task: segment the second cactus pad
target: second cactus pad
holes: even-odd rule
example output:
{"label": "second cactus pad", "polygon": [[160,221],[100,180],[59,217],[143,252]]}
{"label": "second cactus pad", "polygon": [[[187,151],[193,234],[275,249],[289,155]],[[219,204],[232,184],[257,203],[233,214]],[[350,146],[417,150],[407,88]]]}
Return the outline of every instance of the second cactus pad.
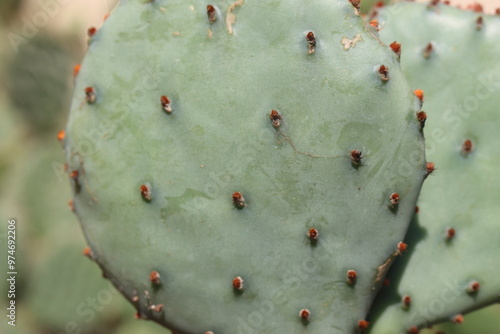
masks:
{"label": "second cactus pad", "polygon": [[74,191],[74,207],[90,247],[89,255],[102,267],[105,274],[137,308],[138,316],[154,320],[180,333],[354,333],[368,326],[364,318],[376,290],[407,229],[425,173],[422,122],[417,119],[419,104],[402,76],[397,56],[367,31],[356,7],[346,1],[287,2],[217,1],[208,6],[194,1],[123,1],[100,30],[91,38],[89,50],[77,79],[65,144],[70,177]]}
{"label": "second cactus pad", "polygon": [[[427,155],[435,163],[428,165],[430,174],[418,200],[419,212],[408,235],[408,244],[413,245],[411,254],[403,261],[398,261],[391,271],[391,285],[380,297],[380,303],[375,304],[379,314],[372,333],[377,334],[410,332],[447,320],[460,324],[463,320],[463,313],[500,301],[500,259],[497,255],[500,245],[499,218],[500,161],[498,131],[500,127],[500,114],[498,108],[500,101],[500,68],[499,57],[500,16],[462,10],[443,4],[400,3],[380,11],[380,22],[384,28],[380,32],[381,38],[388,43],[396,40],[402,47],[401,64],[410,84],[425,91],[424,109],[429,117],[426,139]],[[411,307],[402,301],[411,297]]]}

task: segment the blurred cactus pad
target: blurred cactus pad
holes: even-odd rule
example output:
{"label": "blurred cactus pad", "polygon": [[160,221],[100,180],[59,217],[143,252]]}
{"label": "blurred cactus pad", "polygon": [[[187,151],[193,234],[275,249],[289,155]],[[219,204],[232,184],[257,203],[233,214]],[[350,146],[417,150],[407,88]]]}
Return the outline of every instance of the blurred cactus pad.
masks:
{"label": "blurred cactus pad", "polygon": [[77,78],[64,144],[69,176],[74,192],[74,207],[89,246],[87,253],[102,269],[104,273],[136,308],[138,317],[153,320],[179,333],[356,333],[367,328],[366,314],[384,275],[394,258],[406,250],[402,241],[407,230],[426,171],[420,102],[404,79],[397,54],[379,41],[360,18],[358,1],[219,1],[209,4],[180,0],[130,0],[121,2],[99,31],[89,30],[89,49]]}
{"label": "blurred cactus pad", "polygon": [[67,38],[63,38],[41,32],[17,47],[17,52],[9,54],[6,71],[7,91],[12,102],[32,131],[38,133],[52,133],[59,128],[61,117],[68,106],[71,96],[71,68],[74,61],[72,54],[76,46],[75,43],[70,43]]}

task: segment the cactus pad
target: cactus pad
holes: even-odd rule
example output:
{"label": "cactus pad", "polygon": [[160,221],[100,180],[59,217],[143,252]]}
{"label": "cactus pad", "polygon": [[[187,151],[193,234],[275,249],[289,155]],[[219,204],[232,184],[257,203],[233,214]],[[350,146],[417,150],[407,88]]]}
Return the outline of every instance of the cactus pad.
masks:
{"label": "cactus pad", "polygon": [[410,221],[425,172],[422,130],[416,115],[420,105],[402,75],[396,55],[366,30],[357,8],[347,1],[285,2],[217,1],[208,6],[185,0],[154,1],[130,0],[121,2],[103,27],[91,37],[88,54],[78,75],[65,144],[70,179],[74,190],[74,206],[94,258],[106,275],[137,308],[139,317],[152,319],[180,333],[354,333],[369,326],[364,318],[382,277],[395,255]]}
{"label": "cactus pad", "polygon": [[[427,179],[418,202],[419,210],[406,242],[414,248],[406,258],[396,262],[391,271],[391,288],[380,295],[380,302],[374,309],[381,310],[390,305],[379,317],[371,333],[403,333],[414,326],[421,327],[448,319],[459,323],[461,314],[500,300],[500,259],[497,255],[500,246],[499,221],[500,214],[499,197],[500,182],[499,176],[498,131],[500,124],[500,114],[497,109],[500,104],[500,70],[499,55],[500,17],[462,10],[444,5],[430,5],[411,3],[403,3],[380,11],[381,37],[387,44],[397,40],[402,46],[401,65],[412,86],[422,89],[425,95],[423,108],[430,119],[426,131],[427,159],[434,162],[432,174]],[[405,294],[412,297],[411,307],[402,308],[401,299]]]}

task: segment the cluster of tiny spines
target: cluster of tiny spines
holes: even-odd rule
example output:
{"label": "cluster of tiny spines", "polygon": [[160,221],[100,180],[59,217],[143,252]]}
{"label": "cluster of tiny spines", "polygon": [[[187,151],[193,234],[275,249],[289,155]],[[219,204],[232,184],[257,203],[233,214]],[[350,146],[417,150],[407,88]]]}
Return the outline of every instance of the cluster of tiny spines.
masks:
{"label": "cluster of tiny spines", "polygon": [[173,112],[170,99],[167,96],[163,95],[160,98],[161,105],[165,113],[170,114]]}
{"label": "cluster of tiny spines", "polygon": [[207,5],[207,16],[210,24],[211,22],[211,24],[218,20],[217,13],[217,12],[214,6],[210,5]]}
{"label": "cluster of tiny spines", "polygon": [[435,171],[436,167],[435,169],[435,164],[432,162],[427,162],[426,165],[426,171],[425,178],[426,178]]}
{"label": "cluster of tiny spines", "polygon": [[244,280],[241,276],[237,276],[232,279],[232,286],[235,292],[239,293],[243,292],[244,288]]}
{"label": "cluster of tiny spines", "polygon": [[423,131],[427,119],[427,115],[425,111],[421,110],[423,104],[424,98],[424,92],[420,89],[416,89],[415,91],[414,89],[414,94],[417,98],[419,102],[420,106],[420,110],[416,113],[416,117],[418,122],[420,125],[420,130]]}
{"label": "cluster of tiny spines", "polygon": [[233,203],[236,208],[241,210],[242,209],[246,206],[245,198],[244,198],[242,193],[240,192],[234,192],[232,195],[232,199]]}
{"label": "cluster of tiny spines", "polygon": [[396,55],[398,58],[399,61],[400,59],[402,50],[401,48],[401,44],[396,41],[395,41],[389,45],[391,49]]}
{"label": "cluster of tiny spines", "polygon": [[74,182],[75,192],[76,193],[78,194],[81,190],[81,185],[79,180],[80,172],[77,170],[72,170],[69,174],[70,179]]}
{"label": "cluster of tiny spines", "polygon": [[358,323],[358,329],[362,331],[363,331],[367,329],[368,329],[370,323],[368,321],[364,320],[359,320]]}
{"label": "cluster of tiny spines", "polygon": [[159,286],[161,283],[161,277],[159,272],[155,270],[154,270],[150,272],[149,276],[149,280],[152,284],[154,286]]}
{"label": "cluster of tiny spines", "polygon": [[88,39],[88,43],[90,43],[95,35],[97,31],[98,30],[94,27],[90,27],[87,31]]}
{"label": "cluster of tiny spines", "polygon": [[93,257],[93,253],[90,247],[86,246],[82,252],[82,254],[92,260],[93,260],[94,256]]}
{"label": "cluster of tiny spines", "polygon": [[299,316],[301,320],[305,323],[307,323],[309,322],[311,317],[311,313],[309,309],[305,308],[299,311]]}
{"label": "cluster of tiny spines", "polygon": [[84,91],[85,93],[85,99],[88,104],[94,104],[96,100],[96,95],[95,90],[93,87],[89,86],[90,87],[86,87]]}
{"label": "cluster of tiny spines", "polygon": [[[144,293],[145,296],[147,309],[150,311],[153,311],[159,313],[163,311],[164,305],[165,304],[152,304],[150,299],[150,295],[147,289]],[[156,270],[154,270],[150,272],[149,277],[149,281],[150,281],[153,288],[154,289],[155,289],[159,288],[162,284],[161,277],[160,273]],[[139,300],[136,290],[133,297],[132,296],[132,301],[136,304]],[[139,317],[140,319],[140,315],[139,313]]]}
{"label": "cluster of tiny spines", "polygon": [[306,36],[306,40],[308,44],[308,54],[312,54],[315,52],[316,46],[316,38],[315,34],[311,31],[309,32],[308,32]]}
{"label": "cluster of tiny spines", "polygon": [[150,202],[152,199],[152,190],[150,184],[147,183],[142,185],[139,188],[142,197],[146,202]]}
{"label": "cluster of tiny spines", "polygon": [[358,14],[360,10],[360,8],[361,0],[349,0],[349,1],[355,9],[357,12]]}
{"label": "cluster of tiny spines", "polygon": [[379,23],[377,19],[372,19],[369,23],[369,25],[373,27],[376,31],[377,31],[381,30],[379,28]]}
{"label": "cluster of tiny spines", "polygon": [[388,205],[391,210],[395,210],[398,208],[400,200],[400,197],[398,193],[391,193],[389,197],[389,203]]}
{"label": "cluster of tiny spines", "polygon": [[363,157],[362,154],[362,152],[356,149],[352,150],[350,152],[351,163],[354,168],[358,168],[361,164],[361,161]]}
{"label": "cluster of tiny spines", "polygon": [[277,129],[281,126],[281,122],[282,118],[281,114],[276,110],[273,109],[270,113],[269,117],[271,121],[274,128]]}
{"label": "cluster of tiny spines", "polygon": [[[164,304],[156,304],[151,302],[151,298],[150,294],[148,290],[144,290],[144,303],[148,311],[152,311],[157,313],[161,313],[162,312],[164,308]],[[138,306],[140,299],[137,290],[133,289],[133,295],[131,299],[132,302],[138,307]],[[147,319],[147,316],[138,311],[135,315],[136,320],[137,319]],[[153,278],[152,276],[153,274],[158,272],[154,271],[150,274],[150,280]],[[159,283],[156,284],[153,282],[151,282],[157,286],[158,285],[162,283]],[[158,275],[158,281],[159,279],[159,273]]]}
{"label": "cluster of tiny spines", "polygon": [[474,147],[472,142],[470,139],[466,139],[462,144],[461,152],[463,156],[467,157],[472,152]]}
{"label": "cluster of tiny spines", "polygon": [[412,300],[411,296],[407,295],[404,295],[401,300],[402,308],[406,310],[408,310],[410,308],[412,301]]}

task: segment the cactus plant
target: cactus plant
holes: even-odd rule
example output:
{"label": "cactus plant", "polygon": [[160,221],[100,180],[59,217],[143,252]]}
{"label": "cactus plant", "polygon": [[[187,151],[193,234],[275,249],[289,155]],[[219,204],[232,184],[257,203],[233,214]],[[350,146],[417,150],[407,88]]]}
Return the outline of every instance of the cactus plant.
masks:
{"label": "cactus plant", "polygon": [[68,41],[48,34],[39,33],[25,44],[21,44],[15,54],[10,54],[5,81],[8,94],[13,104],[33,131],[38,133],[51,132],[60,127],[60,117],[69,104],[71,93],[69,86],[71,79],[71,69],[72,59]]}
{"label": "cactus plant", "polygon": [[[498,219],[500,212],[498,204],[498,165],[500,161],[497,130],[500,126],[498,107],[500,103],[500,69],[499,56],[500,17],[462,10],[441,4],[402,3],[380,11],[381,39],[387,43],[398,41],[402,47],[401,64],[410,84],[416,88],[421,88],[425,94],[424,108],[430,120],[426,133],[426,154],[436,164],[428,167],[437,169],[427,180],[418,202],[419,210],[408,236],[407,243],[413,247],[410,255],[396,262],[390,275],[391,287],[384,291],[373,308],[378,315],[372,333],[404,332],[412,328],[419,328],[446,320],[461,322],[463,313],[500,301],[500,259],[493,255],[499,248]],[[406,295],[412,297],[411,307],[403,308],[401,300]]]}
{"label": "cactus plant", "polygon": [[64,140],[69,174],[74,192],[74,206],[93,257],[104,273],[137,309],[139,317],[152,319],[180,333],[268,333],[272,332],[351,333],[366,329],[365,315],[383,276],[394,258],[406,248],[401,242],[411,218],[421,184],[426,173],[422,134],[423,120],[416,117],[421,106],[401,74],[397,56],[368,30],[359,15],[359,2],[346,0],[306,2],[215,1],[209,5],[183,0],[123,0],[99,31],[91,30],[89,50],[77,78],[71,113]]}

